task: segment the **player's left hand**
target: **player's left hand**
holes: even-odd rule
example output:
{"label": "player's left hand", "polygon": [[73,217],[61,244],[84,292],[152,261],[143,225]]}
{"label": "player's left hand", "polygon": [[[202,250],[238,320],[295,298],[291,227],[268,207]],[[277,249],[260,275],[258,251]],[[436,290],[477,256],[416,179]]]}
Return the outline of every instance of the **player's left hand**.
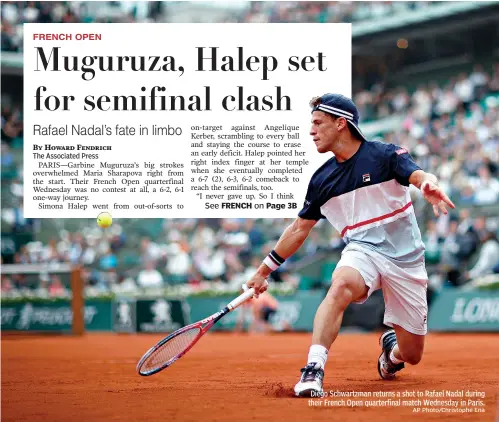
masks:
{"label": "player's left hand", "polygon": [[431,204],[432,204],[435,216],[439,217],[439,210],[446,215],[448,214],[447,205],[454,209],[455,206],[442,189],[431,181],[425,181],[421,184],[421,188],[420,188],[424,198]]}

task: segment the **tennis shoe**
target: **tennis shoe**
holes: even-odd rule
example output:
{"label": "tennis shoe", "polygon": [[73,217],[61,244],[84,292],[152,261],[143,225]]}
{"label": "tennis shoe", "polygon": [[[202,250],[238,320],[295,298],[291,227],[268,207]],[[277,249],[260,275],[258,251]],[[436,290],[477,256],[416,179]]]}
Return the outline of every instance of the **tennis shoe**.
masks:
{"label": "tennis shoe", "polygon": [[301,369],[302,374],[299,382],[294,386],[295,395],[301,397],[322,397],[323,393],[323,385],[324,371],[320,363],[308,363],[305,367]]}
{"label": "tennis shoe", "polygon": [[382,349],[382,352],[378,360],[378,370],[379,374],[382,379],[389,380],[395,378],[395,373],[399,371],[404,368],[404,363],[399,364],[395,364],[391,361],[389,357],[391,352],[397,343],[396,335],[393,329],[385,332],[382,335],[379,342]]}

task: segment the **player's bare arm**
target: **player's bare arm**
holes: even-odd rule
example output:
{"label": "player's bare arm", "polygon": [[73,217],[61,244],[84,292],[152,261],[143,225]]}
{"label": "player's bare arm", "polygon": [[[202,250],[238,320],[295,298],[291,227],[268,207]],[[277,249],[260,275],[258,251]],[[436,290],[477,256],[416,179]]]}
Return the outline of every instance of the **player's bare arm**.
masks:
{"label": "player's bare arm", "polygon": [[[317,222],[314,220],[309,220],[298,217],[292,224],[288,226],[281,236],[274,249],[275,253],[284,260],[290,257],[299,250],[302,245]],[[263,293],[267,288],[265,281],[274,269],[270,267],[266,264],[262,263],[253,277],[248,281],[247,286],[255,288],[255,292],[259,293]]]}
{"label": "player's bare arm", "polygon": [[448,214],[447,207],[455,208],[455,206],[442,189],[438,185],[438,181],[435,175],[420,170],[416,170],[411,175],[409,179],[410,183],[420,189],[425,199],[431,204],[432,204],[435,216],[439,217],[439,210],[444,214]]}

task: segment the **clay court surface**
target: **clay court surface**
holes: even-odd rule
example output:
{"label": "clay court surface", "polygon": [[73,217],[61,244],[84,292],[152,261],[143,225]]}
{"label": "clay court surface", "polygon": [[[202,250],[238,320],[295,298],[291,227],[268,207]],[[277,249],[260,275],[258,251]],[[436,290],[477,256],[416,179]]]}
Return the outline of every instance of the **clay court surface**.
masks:
{"label": "clay court surface", "polygon": [[[142,354],[163,335],[148,335],[88,334],[80,338],[65,336],[2,336],[2,421],[145,421],[343,421],[397,422],[418,421],[496,421],[499,384],[499,336],[492,334],[459,335],[455,334],[433,334],[428,336],[424,359],[420,365],[406,368],[397,380],[389,382],[379,380],[375,365],[379,354],[378,334],[341,334],[330,353],[324,387],[325,391],[394,392],[436,390],[473,390],[485,392],[485,413],[452,414],[448,413],[416,414],[411,407],[310,407],[307,399],[292,398],[292,388],[305,361],[310,339],[310,334],[253,335],[209,333],[185,356],[168,369],[150,377],[139,377],[135,370],[136,363]],[[336,397],[331,400],[348,400]],[[376,400],[351,398],[355,400]]]}

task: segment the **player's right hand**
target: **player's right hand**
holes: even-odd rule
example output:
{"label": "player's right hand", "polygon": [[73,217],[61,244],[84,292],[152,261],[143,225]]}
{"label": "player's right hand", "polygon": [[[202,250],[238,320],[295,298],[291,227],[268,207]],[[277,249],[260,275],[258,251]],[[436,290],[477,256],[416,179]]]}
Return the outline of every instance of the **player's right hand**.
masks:
{"label": "player's right hand", "polygon": [[268,287],[268,283],[265,277],[261,276],[261,275],[257,273],[246,283],[249,288],[254,288],[255,290],[255,297],[258,297],[258,295],[266,291]]}

